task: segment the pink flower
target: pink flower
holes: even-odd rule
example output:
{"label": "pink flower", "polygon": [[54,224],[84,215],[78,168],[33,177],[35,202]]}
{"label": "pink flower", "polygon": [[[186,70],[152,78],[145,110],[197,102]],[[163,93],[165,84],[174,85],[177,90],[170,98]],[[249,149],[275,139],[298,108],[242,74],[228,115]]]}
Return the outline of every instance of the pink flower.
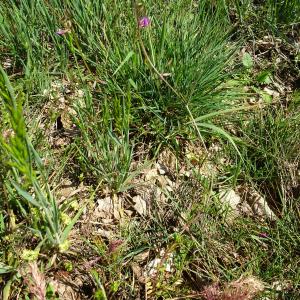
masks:
{"label": "pink flower", "polygon": [[109,243],[109,247],[108,252],[111,253],[115,252],[119,247],[120,246],[123,244],[123,240],[122,240],[118,239],[120,240],[114,240]]}
{"label": "pink flower", "polygon": [[57,30],[56,34],[61,36],[66,34],[67,33],[71,32],[70,31],[69,29],[58,29],[58,32]]}
{"label": "pink flower", "polygon": [[260,233],[259,232],[259,237],[264,238],[268,238],[268,234],[264,232]]}
{"label": "pink flower", "polygon": [[151,22],[149,18],[145,16],[143,17],[139,20],[139,26],[140,28],[144,28],[149,26]]}

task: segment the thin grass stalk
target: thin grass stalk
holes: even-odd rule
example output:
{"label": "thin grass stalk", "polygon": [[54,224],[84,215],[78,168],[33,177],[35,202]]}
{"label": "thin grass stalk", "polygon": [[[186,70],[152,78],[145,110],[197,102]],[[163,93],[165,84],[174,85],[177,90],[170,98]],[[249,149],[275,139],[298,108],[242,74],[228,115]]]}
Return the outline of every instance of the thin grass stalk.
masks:
{"label": "thin grass stalk", "polygon": [[[159,77],[171,90],[179,99],[181,99],[189,115],[195,129],[198,135],[203,147],[207,153],[207,151],[208,151],[203,138],[199,129],[197,125],[196,124],[195,120],[191,111],[188,104],[188,100],[178,91],[171,85],[157,69],[152,62],[146,50],[144,45],[143,40],[140,34],[140,32],[137,28],[137,36],[143,53],[149,64],[153,70]],[[134,8],[136,19],[137,24],[138,24],[139,18],[137,6],[136,1],[134,1]]]}

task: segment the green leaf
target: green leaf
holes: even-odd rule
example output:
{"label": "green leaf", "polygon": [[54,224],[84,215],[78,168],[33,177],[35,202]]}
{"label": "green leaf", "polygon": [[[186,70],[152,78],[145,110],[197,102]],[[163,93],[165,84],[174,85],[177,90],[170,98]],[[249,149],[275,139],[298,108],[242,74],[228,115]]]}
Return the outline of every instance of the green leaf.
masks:
{"label": "green leaf", "polygon": [[63,243],[64,243],[68,236],[68,235],[72,228],[75,224],[81,215],[85,207],[82,207],[77,213],[66,228],[63,231],[60,238],[62,244]]}
{"label": "green leaf", "polygon": [[113,74],[113,77],[123,66],[134,54],[134,52],[132,51],[130,51],[125,58],[118,67]]}
{"label": "green leaf", "polygon": [[129,82],[133,87],[135,90],[139,90],[138,89],[137,85],[130,77]]}
{"label": "green leaf", "polygon": [[37,259],[39,254],[39,249],[34,250],[24,249],[21,256],[22,259],[28,261],[33,261]]}
{"label": "green leaf", "polygon": [[18,185],[14,182],[12,182],[12,184],[15,188],[20,196],[22,197],[30,203],[35,206],[40,208],[41,207],[40,203],[39,203],[35,200],[34,200],[32,196],[24,190]]}
{"label": "green leaf", "polygon": [[261,94],[260,92],[263,101],[267,103],[271,103],[273,99],[272,96],[266,93],[262,92]]}
{"label": "green leaf", "polygon": [[[232,108],[216,111],[211,113],[200,116],[193,120],[197,122],[202,121],[206,119],[210,119],[214,117],[222,115],[227,114],[233,113],[239,111],[244,111],[249,110],[254,108],[252,107],[248,105],[249,106],[243,106]],[[190,124],[194,122],[193,121],[191,121],[186,124]]]}
{"label": "green leaf", "polygon": [[91,270],[91,274],[93,279],[95,283],[98,288],[96,291],[95,295],[94,293],[94,298],[98,300],[107,300],[107,296],[104,288],[101,282],[99,275],[96,270]]}
{"label": "green leaf", "polygon": [[247,68],[252,68],[254,64],[253,60],[250,54],[246,52],[245,52],[243,56],[242,61],[243,65]]}
{"label": "green leaf", "polygon": [[0,262],[0,275],[5,274],[11,273],[12,272],[16,270],[12,267],[7,265],[4,265],[6,264]]}
{"label": "green leaf", "polygon": [[265,71],[260,72],[257,77],[258,78],[256,78],[259,83],[266,84],[270,84],[272,82],[272,78],[271,74],[272,75],[270,71],[265,70]]}
{"label": "green leaf", "polygon": [[10,297],[11,288],[12,280],[9,280],[6,284],[3,289],[2,296],[2,300],[8,300]]}

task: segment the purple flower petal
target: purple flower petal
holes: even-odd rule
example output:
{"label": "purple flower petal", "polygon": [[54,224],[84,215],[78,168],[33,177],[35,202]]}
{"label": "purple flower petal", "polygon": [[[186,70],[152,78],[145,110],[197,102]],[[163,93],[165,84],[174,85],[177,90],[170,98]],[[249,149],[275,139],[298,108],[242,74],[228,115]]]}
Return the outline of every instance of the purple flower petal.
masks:
{"label": "purple flower petal", "polygon": [[57,29],[59,30],[55,33],[58,35],[62,35],[60,36],[64,35],[70,31],[67,29]]}
{"label": "purple flower petal", "polygon": [[259,232],[259,237],[264,238],[268,238],[268,234],[264,232],[260,233]]}
{"label": "purple flower petal", "polygon": [[119,247],[120,246],[123,244],[123,240],[118,239],[118,240],[111,241],[109,245],[109,250],[108,248],[109,253],[112,253],[116,251]]}
{"label": "purple flower petal", "polygon": [[149,26],[151,22],[149,18],[145,16],[146,17],[142,17],[139,21],[139,26],[140,28],[144,28]]}

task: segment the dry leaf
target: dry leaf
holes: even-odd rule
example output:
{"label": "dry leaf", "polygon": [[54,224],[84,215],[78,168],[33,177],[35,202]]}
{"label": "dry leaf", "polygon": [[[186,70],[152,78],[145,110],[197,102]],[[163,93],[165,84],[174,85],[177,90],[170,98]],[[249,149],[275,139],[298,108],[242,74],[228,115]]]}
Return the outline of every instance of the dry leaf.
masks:
{"label": "dry leaf", "polygon": [[144,170],[145,181],[152,181],[156,179],[158,175],[157,170],[158,169],[154,168],[152,169]]}
{"label": "dry leaf", "polygon": [[258,294],[264,290],[264,285],[260,280],[253,276],[249,276],[245,277],[242,277],[239,279],[228,284],[228,285],[223,293],[222,297],[219,299],[230,300],[251,300],[255,298]]}
{"label": "dry leaf", "polygon": [[96,203],[97,203],[96,209],[97,211],[97,217],[102,218],[106,218],[113,215],[114,207],[113,202],[111,198],[112,197],[104,197],[106,198],[98,199]]}
{"label": "dry leaf", "polygon": [[147,213],[147,204],[145,200],[139,195],[136,196],[132,198],[134,199],[132,199],[135,204],[134,205],[134,209],[141,215],[146,215]]}
{"label": "dry leaf", "polygon": [[137,262],[142,263],[143,262],[149,257],[150,251],[148,250],[146,250],[142,252],[136,255],[133,259],[136,263]]}
{"label": "dry leaf", "polygon": [[268,204],[265,198],[261,195],[252,187],[249,187],[245,186],[240,188],[241,189],[243,193],[243,197],[247,202],[250,206],[252,210],[254,216],[272,220],[276,220],[277,216],[275,214],[271,209]]}
{"label": "dry leaf", "polygon": [[142,269],[138,264],[133,262],[131,265],[132,270],[137,279],[140,283],[145,284],[146,280],[143,274],[143,270]]}

